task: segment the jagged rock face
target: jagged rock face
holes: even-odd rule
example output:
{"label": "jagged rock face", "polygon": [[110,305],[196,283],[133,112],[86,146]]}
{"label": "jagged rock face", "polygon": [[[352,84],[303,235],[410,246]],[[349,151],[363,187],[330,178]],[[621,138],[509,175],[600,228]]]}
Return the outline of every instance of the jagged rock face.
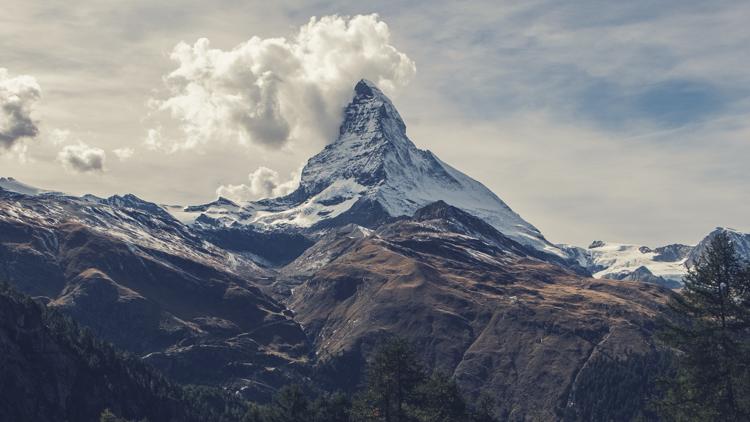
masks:
{"label": "jagged rock face", "polygon": [[673,262],[681,260],[687,258],[693,248],[692,246],[680,244],[673,244],[657,248],[653,251],[657,253],[656,254],[653,259],[658,262]]}
{"label": "jagged rock face", "polygon": [[668,292],[657,286],[625,281],[596,280],[579,276],[568,269],[533,257],[530,249],[497,232],[478,231],[476,218],[445,204],[434,204],[418,211],[414,217],[389,223],[373,231],[351,228],[314,246],[288,267],[306,269],[311,275],[308,280],[295,286],[288,303],[315,346],[320,371],[339,386],[356,383],[366,357],[384,336],[396,334],[412,340],[428,366],[455,376],[463,390],[476,399],[482,391],[498,398],[498,410],[504,420],[554,420],[573,397],[576,376],[590,359],[600,354],[622,356],[627,349],[637,353],[650,350],[654,316],[659,313]]}
{"label": "jagged rock face", "polygon": [[[289,263],[299,256],[314,243],[309,237],[301,233],[289,232],[272,232],[256,230],[251,226],[218,227],[213,225],[198,225],[193,228],[200,236],[213,244],[254,261],[267,267],[279,267]],[[263,282],[268,277],[264,277],[257,281]]]}
{"label": "jagged rock face", "polygon": [[143,211],[149,214],[157,216],[162,219],[167,221],[174,218],[170,214],[161,207],[156,204],[142,200],[133,194],[126,194],[122,196],[115,195],[108,198],[100,199],[98,202],[122,209],[131,209]]}
{"label": "jagged rock face", "polygon": [[[24,293],[44,298],[48,305],[66,313],[101,337],[147,360],[181,381],[235,386],[256,386],[243,391],[255,397],[267,395],[297,373],[274,368],[292,368],[307,361],[310,347],[298,324],[286,315],[285,307],[262,292],[260,286],[269,273],[243,257],[234,255],[206,242],[166,213],[152,212],[154,206],[134,197],[105,200],[48,195],[29,196],[0,191],[0,279],[9,282]],[[207,366],[206,351],[214,351]]]}
{"label": "jagged rock face", "polygon": [[[374,85],[362,80],[356,85],[354,98],[346,108],[338,139],[327,147],[320,153],[310,159],[302,172],[300,189],[307,196],[316,195],[337,180],[353,180],[363,186],[370,187],[384,181],[393,169],[386,169],[388,163],[385,156],[402,153],[405,160],[410,158],[407,150],[410,143],[406,137],[406,127],[398,112],[389,100]],[[434,165],[426,170],[432,170],[447,183],[457,183]]]}

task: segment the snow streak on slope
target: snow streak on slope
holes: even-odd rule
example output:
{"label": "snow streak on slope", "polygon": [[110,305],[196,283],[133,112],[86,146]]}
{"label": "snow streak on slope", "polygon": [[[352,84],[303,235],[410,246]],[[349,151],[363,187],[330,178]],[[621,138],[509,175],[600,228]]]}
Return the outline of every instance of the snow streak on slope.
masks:
{"label": "snow streak on slope", "polygon": [[59,194],[29,195],[6,191],[0,191],[0,222],[17,223],[51,230],[64,224],[76,224],[103,235],[121,240],[133,251],[144,250],[156,251],[180,257],[237,274],[256,274],[264,276],[266,272],[253,261],[229,252],[206,241],[174,218],[157,205],[140,199],[132,195],[99,198],[92,195],[78,197]]}

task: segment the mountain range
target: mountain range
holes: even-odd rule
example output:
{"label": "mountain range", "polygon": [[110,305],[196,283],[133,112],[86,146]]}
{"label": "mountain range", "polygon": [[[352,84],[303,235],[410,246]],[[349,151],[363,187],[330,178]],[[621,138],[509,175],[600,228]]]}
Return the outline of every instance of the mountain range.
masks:
{"label": "mountain range", "polygon": [[499,398],[494,409],[503,420],[553,420],[577,408],[576,389],[595,359],[645,355],[658,348],[653,338],[654,322],[674,288],[717,232],[727,232],[744,257],[750,258],[750,235],[719,227],[696,246],[674,244],[653,248],[596,241],[586,248],[551,243],[488,188],[424,150],[418,149],[406,135],[406,126],[392,102],[372,83],[364,80],[356,84],[336,139],[308,161],[302,172],[299,187],[287,196],[237,203],[221,198],[205,205],[163,206],[129,194],[102,198],[91,195],[75,196],[34,188],[11,178],[0,178],[0,279],[42,304],[72,317],[99,337],[135,355],[177,382],[220,386],[252,400],[266,400],[283,384],[312,381],[326,388],[351,391],[361,382],[364,365],[375,346],[387,336],[398,335],[412,342],[429,368],[452,375],[471,400],[478,400],[483,392]]}

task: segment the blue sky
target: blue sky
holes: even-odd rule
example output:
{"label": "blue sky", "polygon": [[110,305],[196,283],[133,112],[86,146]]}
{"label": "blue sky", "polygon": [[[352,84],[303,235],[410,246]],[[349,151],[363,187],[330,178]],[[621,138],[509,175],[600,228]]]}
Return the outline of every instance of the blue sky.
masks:
{"label": "blue sky", "polygon": [[[12,0],[0,22],[0,65],[12,74],[30,75],[38,79],[44,93],[34,112],[40,126],[39,138],[28,142],[25,162],[12,153],[0,156],[3,173],[38,185],[78,193],[109,194],[129,190],[154,202],[193,203],[211,200],[218,185],[241,182],[260,165],[286,176],[324,145],[325,140],[294,141],[279,151],[221,142],[204,149],[170,154],[140,148],[149,127],[176,128],[169,116],[153,116],[147,102],[165,93],[163,77],[176,69],[169,55],[176,44],[207,37],[216,48],[228,50],[252,37],[290,37],[313,16],[377,13],[390,30],[390,43],[416,64],[416,74],[393,95],[414,142],[484,183],[553,241],[585,245],[595,239],[650,244],[694,242],[717,225],[750,231],[750,171],[750,89],[750,3],[739,1],[446,1],[357,3],[340,1],[292,2],[187,1],[183,2],[78,2],[74,9],[53,2]],[[67,130],[68,136],[109,153],[105,172],[79,174],[65,171],[56,158],[61,146],[49,139],[54,130]],[[112,150],[132,147],[136,153],[125,162],[114,159]]]}

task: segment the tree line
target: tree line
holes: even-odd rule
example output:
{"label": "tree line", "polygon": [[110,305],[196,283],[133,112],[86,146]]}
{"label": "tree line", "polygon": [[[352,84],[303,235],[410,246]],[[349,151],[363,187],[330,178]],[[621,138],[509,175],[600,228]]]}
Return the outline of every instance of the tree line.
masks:
{"label": "tree line", "polygon": [[[496,422],[492,409],[492,402],[485,397],[475,406],[468,405],[454,380],[449,376],[438,373],[428,374],[422,367],[412,347],[406,340],[394,337],[385,341],[374,354],[367,368],[366,381],[361,390],[352,396],[339,392],[325,392],[297,384],[288,385],[280,389],[270,404],[260,404],[238,401],[229,406],[222,402],[229,397],[224,391],[205,387],[185,387],[182,398],[190,401],[190,411],[212,420],[232,420],[246,422]],[[118,417],[111,409],[105,409],[100,416],[100,422],[131,422],[127,419]]]}

